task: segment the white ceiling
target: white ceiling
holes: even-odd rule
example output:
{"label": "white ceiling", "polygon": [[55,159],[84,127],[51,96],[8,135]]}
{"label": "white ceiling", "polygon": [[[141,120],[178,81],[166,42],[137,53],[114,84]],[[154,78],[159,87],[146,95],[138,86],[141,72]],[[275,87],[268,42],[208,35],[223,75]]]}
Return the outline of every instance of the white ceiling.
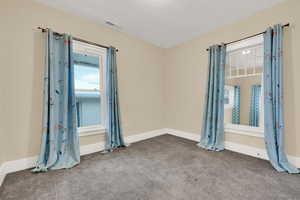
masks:
{"label": "white ceiling", "polygon": [[120,26],[120,31],[124,32],[164,48],[172,47],[183,42],[194,38],[210,31],[217,27],[225,24],[232,23],[238,20],[252,15],[259,11],[286,0],[35,0],[49,6],[59,8],[68,11],[95,21],[100,24],[105,24],[105,21],[110,21]]}

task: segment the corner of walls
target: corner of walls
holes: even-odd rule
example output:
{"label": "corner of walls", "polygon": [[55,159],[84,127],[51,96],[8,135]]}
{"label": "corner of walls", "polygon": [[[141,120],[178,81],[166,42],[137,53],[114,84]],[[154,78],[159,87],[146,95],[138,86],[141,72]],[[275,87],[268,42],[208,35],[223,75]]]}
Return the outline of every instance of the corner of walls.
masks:
{"label": "corner of walls", "polygon": [[[300,80],[297,76],[299,70],[298,66],[300,62],[299,56],[295,55],[300,51],[299,43],[300,21],[300,16],[298,11],[300,8],[300,1],[289,0],[282,3],[257,13],[254,15],[231,24],[225,25],[203,35],[169,49],[166,56],[165,73],[165,109],[166,127],[191,132],[197,131],[201,128],[203,105],[206,87],[208,55],[206,50],[209,45],[216,43],[233,41],[263,31],[268,27],[277,23],[291,23],[290,27],[286,29],[285,36],[286,41],[284,50],[285,56],[285,71],[284,76],[286,132],[286,151],[291,155],[300,156],[300,149],[297,144],[298,139],[297,132],[297,121],[300,117],[299,111],[300,106],[296,103],[300,96],[300,91],[297,86]],[[263,142],[258,139],[251,139],[251,141],[245,136],[240,136],[231,134],[228,140],[237,144],[239,139],[242,145],[246,145],[254,147],[261,147]]]}
{"label": "corner of walls", "polygon": [[1,163],[0,166],[0,188],[1,186],[4,181],[6,175],[3,168],[3,163]]}
{"label": "corner of walls", "polygon": [[7,87],[8,75],[7,77],[8,74],[5,69],[5,67],[0,67],[0,74],[5,74],[5,76],[1,76],[0,81],[0,92],[2,96],[0,106],[0,119],[1,123],[0,128],[0,187],[4,180],[5,176],[5,174],[3,169],[3,165],[5,160],[6,143],[4,139],[4,134],[8,132],[5,131],[7,130],[6,127],[9,127],[9,124],[5,123],[6,122],[5,120],[10,113],[9,112],[9,108],[7,108],[6,103],[6,98],[2,98],[6,96],[7,96],[10,91],[5,87]]}
{"label": "corner of walls", "polygon": [[[5,178],[6,174],[4,168],[4,160],[5,162],[4,155],[5,157],[4,150],[5,152],[4,145],[4,141],[2,135],[0,135],[0,188]],[[2,131],[1,133],[3,133]]]}
{"label": "corner of walls", "polygon": [[[0,188],[4,180],[6,175],[4,169],[5,153],[6,150],[4,145],[5,145],[3,133],[5,133],[4,128],[5,125],[1,126],[3,127],[0,127],[0,135],[1,133],[0,138]],[[5,113],[3,112],[2,112],[0,113]],[[2,106],[4,105],[0,105],[1,106]]]}
{"label": "corner of walls", "polygon": [[172,48],[164,48],[163,51],[162,69],[162,83],[163,95],[162,93],[163,101],[163,106],[162,113],[164,128],[167,127],[169,127],[168,116],[168,108],[169,98],[170,98],[167,94],[168,87],[168,83],[169,67],[168,69],[169,63],[169,56],[168,58],[169,53],[167,52]]}
{"label": "corner of walls", "polygon": [[[64,11],[46,6],[34,1],[19,2],[18,0],[4,0],[3,6],[0,6],[1,19],[7,19],[3,26],[3,38],[7,38],[2,45],[11,47],[7,49],[0,48],[0,55],[5,57],[3,65],[7,66],[0,69],[1,73],[6,75],[0,79],[1,94],[6,98],[1,98],[0,111],[0,116],[1,126],[5,125],[7,131],[3,132],[0,129],[0,134],[5,133],[4,137],[6,154],[3,160],[7,161],[20,159],[32,156],[37,154],[40,148],[42,108],[42,99],[43,51],[44,47],[43,40],[43,33],[35,28],[39,26],[44,26],[49,27],[58,32],[66,32],[74,36],[105,45],[113,45],[120,49],[118,53],[118,71],[119,89],[123,130],[125,136],[151,130],[164,128],[164,122],[163,111],[164,107],[163,100],[163,96],[164,92],[162,87],[163,81],[163,55],[164,49],[127,34],[109,29],[90,20]],[[81,140],[83,145],[93,144],[101,141],[101,136],[90,136]],[[2,150],[3,145],[0,137],[0,155]],[[17,26],[19,31],[14,31]],[[19,26],[21,21],[22,26]]]}

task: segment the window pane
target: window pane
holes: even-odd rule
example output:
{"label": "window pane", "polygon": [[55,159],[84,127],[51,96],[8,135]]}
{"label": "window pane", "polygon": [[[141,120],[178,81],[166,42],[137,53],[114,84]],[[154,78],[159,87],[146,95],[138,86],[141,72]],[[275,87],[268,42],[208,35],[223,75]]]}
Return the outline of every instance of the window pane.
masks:
{"label": "window pane", "polygon": [[101,125],[101,97],[99,89],[100,89],[100,81],[99,58],[96,56],[92,56],[80,54],[74,54],[74,65],[75,87],[76,102],[77,108],[77,113],[78,127],[83,127],[97,125]]}
{"label": "window pane", "polygon": [[99,82],[100,84],[99,65],[99,57],[97,56],[93,56],[75,53],[74,54],[74,59],[75,71],[74,69],[75,77],[75,85],[76,89],[83,90],[99,90],[100,87]]}
{"label": "window pane", "polygon": [[77,113],[78,127],[83,127],[96,125],[100,125],[101,123],[101,103],[100,92],[76,92],[76,97]]}

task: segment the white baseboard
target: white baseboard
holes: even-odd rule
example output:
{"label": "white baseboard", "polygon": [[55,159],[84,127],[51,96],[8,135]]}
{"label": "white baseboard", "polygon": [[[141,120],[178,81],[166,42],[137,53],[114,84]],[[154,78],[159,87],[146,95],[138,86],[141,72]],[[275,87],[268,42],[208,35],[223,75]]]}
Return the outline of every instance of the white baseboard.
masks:
{"label": "white baseboard", "polygon": [[200,135],[192,133],[182,131],[173,129],[165,129],[165,132],[168,134],[175,136],[184,138],[189,140],[196,141],[196,142],[200,141]]}
{"label": "white baseboard", "polygon": [[[267,160],[268,159],[266,151],[263,149],[256,148],[249,146],[231,142],[227,141],[224,142],[225,149],[243,154]],[[166,129],[168,134],[180,137],[194,141],[199,142],[200,140],[200,134],[191,133],[172,129]]]}
{"label": "white baseboard", "polygon": [[[265,149],[262,149],[240,144],[227,141],[224,142],[225,149],[239,153],[243,154],[262,159],[267,160],[269,160],[268,157],[267,153]],[[180,137],[194,141],[200,141],[200,135],[193,133],[186,132],[172,129],[165,129],[168,134]],[[300,157],[290,156],[292,155],[287,155],[289,162],[298,168],[300,168]]]}
{"label": "white baseboard", "polygon": [[34,157],[29,157],[21,159],[10,161],[6,161],[8,162],[3,163],[3,170],[5,174],[8,174],[14,172],[19,171],[30,168],[34,167],[35,164],[37,160],[37,156],[32,156]]}
{"label": "white baseboard", "polygon": [[96,152],[100,152],[100,151],[104,150],[105,146],[105,143],[104,142],[100,142],[98,143],[91,144],[87,145],[84,145],[80,147],[80,154],[81,156],[94,153]]}
{"label": "white baseboard", "polygon": [[[5,162],[2,166],[2,170],[3,174],[8,174],[13,172],[20,171],[26,169],[33,168],[35,165],[38,158],[38,156],[32,156],[34,157],[29,157],[21,159],[10,161]],[[98,143],[81,146],[80,149],[80,156],[93,153],[100,151],[104,149],[104,143],[100,143],[102,142]]]}
{"label": "white baseboard", "polygon": [[289,162],[295,166],[295,167],[300,168],[300,157],[293,156],[289,155],[287,155]]}
{"label": "white baseboard", "polygon": [[[180,137],[197,142],[200,141],[200,135],[198,134],[172,129],[165,128],[167,129],[162,129],[141,133],[142,134],[131,135],[124,138],[126,143],[133,143],[137,142],[161,135],[168,134],[175,136]],[[4,162],[0,167],[0,187],[6,175],[6,174],[34,167],[35,163],[37,159],[37,155],[32,157],[24,158],[22,159]],[[268,157],[265,149],[261,149],[245,145],[243,145],[227,141],[225,141],[225,149],[247,155],[263,159],[268,160]],[[85,145],[80,147],[80,156],[85,155],[97,152],[104,150],[104,142],[101,142],[93,144]],[[289,161],[298,168],[300,168],[300,157],[288,156]]]}
{"label": "white baseboard", "polygon": [[137,142],[151,138],[162,135],[166,134],[165,129],[157,129],[159,130],[155,130],[147,132],[141,133],[142,134],[131,135],[124,138],[126,143],[133,143]]}
{"label": "white baseboard", "polygon": [[[37,159],[37,156],[32,156],[34,157],[29,157],[21,159],[10,161],[5,162],[1,165],[0,166],[0,187],[6,175],[10,173],[27,169],[32,168],[34,167]],[[134,143],[140,141],[165,134],[165,129],[158,129],[160,130],[156,130],[142,133],[141,134],[131,135],[124,138],[125,142],[131,144],[129,143]],[[91,144],[87,145],[84,145],[80,147],[80,154],[81,156],[97,152],[104,150],[105,144],[104,142],[100,142],[98,143]]]}
{"label": "white baseboard", "polygon": [[247,155],[254,157],[260,158],[261,159],[268,160],[268,158],[267,153],[265,149],[262,149],[240,144],[227,141],[226,140],[224,144],[225,148],[225,149],[236,152]]}

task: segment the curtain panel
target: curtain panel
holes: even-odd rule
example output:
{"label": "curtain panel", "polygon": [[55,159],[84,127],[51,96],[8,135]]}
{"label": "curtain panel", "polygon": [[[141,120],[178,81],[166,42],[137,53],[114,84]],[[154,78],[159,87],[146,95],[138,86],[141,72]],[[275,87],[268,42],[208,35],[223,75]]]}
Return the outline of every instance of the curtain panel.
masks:
{"label": "curtain panel", "polygon": [[272,165],[276,170],[281,172],[285,171],[289,173],[299,173],[299,170],[297,169],[288,162],[287,157],[284,150],[284,121],[283,98],[283,25],[275,25],[274,28],[269,27],[264,35],[264,105],[264,126],[265,142],[268,156]]}
{"label": "curtain panel", "polygon": [[259,123],[260,107],[260,103],[261,89],[261,85],[253,85],[251,88],[251,98],[250,109],[249,120],[249,124],[250,126],[259,127]]}
{"label": "curtain panel", "polygon": [[234,103],[232,111],[232,123],[235,124],[240,124],[240,86],[234,86]]}
{"label": "curtain panel", "polygon": [[79,142],[79,138],[77,130],[76,107],[74,81],[74,72],[72,54],[72,37],[68,35],[64,34],[61,36],[54,35],[51,30],[47,30],[46,35],[45,68],[44,66],[44,84],[43,117],[43,130],[40,154],[39,155],[34,172],[53,170],[55,169],[70,168],[74,166],[80,162]]}
{"label": "curtain panel", "polygon": [[120,107],[119,103],[118,84],[117,69],[116,54],[116,50],[114,47],[110,47],[108,50],[107,59],[106,82],[107,104],[107,124],[106,143],[105,152],[109,152],[116,148],[121,147],[126,147],[123,137],[121,124]]}
{"label": "curtain panel", "polygon": [[213,150],[217,151],[224,150],[224,74],[226,51],[226,46],[222,44],[223,45],[214,45],[209,48],[208,79],[206,97],[204,109],[202,129],[200,144],[198,142],[198,146],[209,150]]}

